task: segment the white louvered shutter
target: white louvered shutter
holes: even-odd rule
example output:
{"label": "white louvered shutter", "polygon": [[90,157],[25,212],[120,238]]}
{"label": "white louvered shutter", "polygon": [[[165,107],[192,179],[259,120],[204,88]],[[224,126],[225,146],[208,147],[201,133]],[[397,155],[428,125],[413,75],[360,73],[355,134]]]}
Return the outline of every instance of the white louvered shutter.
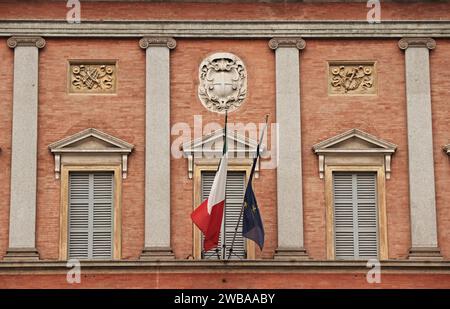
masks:
{"label": "white louvered shutter", "polygon": [[[228,172],[227,177],[226,199],[225,214],[224,218],[225,232],[226,257],[228,257],[228,251],[231,245],[235,229],[241,209],[244,196],[245,184],[245,172]],[[243,259],[246,255],[245,240],[242,235],[242,221],[237,232],[232,254],[231,259]],[[212,184],[214,180],[215,172],[202,172],[202,201],[208,197]],[[217,248],[203,253],[203,259],[222,259],[222,235],[219,236],[219,244]]]}
{"label": "white louvered shutter", "polygon": [[333,173],[333,184],[335,247],[336,259],[365,259],[376,258],[378,255],[378,239],[377,216],[376,185],[376,174],[372,173]]}
{"label": "white louvered shutter", "polygon": [[113,173],[71,173],[69,177],[69,242],[68,246],[69,252],[69,258],[84,259],[112,259],[113,230]]}

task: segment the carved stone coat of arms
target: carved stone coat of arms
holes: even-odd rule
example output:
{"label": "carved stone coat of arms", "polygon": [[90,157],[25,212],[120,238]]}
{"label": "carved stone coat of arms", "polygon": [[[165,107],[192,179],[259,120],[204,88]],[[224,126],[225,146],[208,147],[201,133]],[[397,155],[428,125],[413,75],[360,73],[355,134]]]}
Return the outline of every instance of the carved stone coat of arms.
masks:
{"label": "carved stone coat of arms", "polygon": [[202,103],[208,110],[219,113],[231,112],[239,108],[246,97],[247,91],[247,74],[245,66],[240,58],[230,53],[215,53],[201,62],[199,70],[199,82],[198,94],[199,98]]}

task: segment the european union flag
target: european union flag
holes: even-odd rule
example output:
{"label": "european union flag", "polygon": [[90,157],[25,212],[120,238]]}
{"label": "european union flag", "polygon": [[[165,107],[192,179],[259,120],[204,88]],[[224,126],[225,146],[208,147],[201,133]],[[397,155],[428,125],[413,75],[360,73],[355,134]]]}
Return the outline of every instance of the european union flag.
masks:
{"label": "european union flag", "polygon": [[[255,196],[254,192],[252,188],[252,180],[257,159],[257,156],[254,160],[252,169],[248,184],[246,190],[244,198],[243,225],[242,235],[246,238],[250,239],[257,243],[262,251],[264,244],[264,230],[262,221],[261,217]],[[259,155],[259,148],[258,153]]]}

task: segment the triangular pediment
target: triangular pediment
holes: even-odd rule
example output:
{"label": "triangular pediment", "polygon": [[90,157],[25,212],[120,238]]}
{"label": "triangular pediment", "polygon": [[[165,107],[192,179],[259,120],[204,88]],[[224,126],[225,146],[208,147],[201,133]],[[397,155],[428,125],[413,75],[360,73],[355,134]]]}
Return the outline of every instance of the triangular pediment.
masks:
{"label": "triangular pediment", "polygon": [[[181,144],[181,149],[186,157],[187,156],[196,152],[204,152],[221,153],[223,148],[224,136],[224,129],[220,129],[208,134],[201,137],[185,143]],[[243,152],[248,153],[256,153],[257,145],[256,141],[240,134],[236,131],[232,132],[228,131],[227,134],[227,145],[229,153]],[[263,153],[265,145],[260,145],[260,152]]]}
{"label": "triangular pediment", "polygon": [[130,153],[134,147],[133,145],[113,136],[93,128],[89,128],[51,144],[49,148],[53,153],[74,152],[98,152],[109,153],[107,152],[116,153]]}
{"label": "triangular pediment", "polygon": [[357,152],[390,153],[395,152],[397,146],[394,144],[381,139],[357,129],[353,129],[325,140],[314,145],[313,149],[315,153],[353,153]]}

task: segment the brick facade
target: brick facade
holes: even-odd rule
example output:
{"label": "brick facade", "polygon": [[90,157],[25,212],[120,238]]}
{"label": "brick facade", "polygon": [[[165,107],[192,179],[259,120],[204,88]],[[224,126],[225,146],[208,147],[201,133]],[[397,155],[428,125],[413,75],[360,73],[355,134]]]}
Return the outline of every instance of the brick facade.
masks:
{"label": "brick facade", "polygon": [[[59,260],[61,184],[54,176],[54,158],[47,148],[49,144],[90,127],[98,129],[135,145],[133,153],[129,156],[128,175],[122,186],[122,259],[126,261],[138,260],[144,246],[145,137],[145,51],[139,47],[138,38],[58,38],[48,37],[39,57],[38,166],[37,187],[36,244],[41,260],[48,262]],[[388,248],[390,260],[407,260],[411,242],[405,78],[405,55],[397,46],[398,38],[370,39],[325,39],[305,38],[307,45],[300,53],[304,234],[305,248],[312,261],[326,260],[325,182],[319,178],[317,156],[310,150],[313,144],[355,127],[399,146],[392,159],[392,174],[386,185]],[[176,38],[178,46],[170,52],[170,125],[183,122],[193,127],[194,115],[202,115],[203,124],[210,122],[223,123],[223,117],[207,111],[197,98],[198,65],[209,54],[220,51],[233,52],[242,59],[248,71],[248,94],[245,104],[228,118],[234,123],[263,122],[264,114],[270,114],[270,122],[276,122],[275,87],[275,53],[268,46],[268,39],[214,39]],[[326,4],[284,3],[209,4],[177,3],[153,3],[89,2],[82,4],[82,18],[93,20],[201,20],[214,19],[211,12],[226,11],[232,12],[227,20],[365,20],[367,12],[365,3],[330,3]],[[156,273],[152,270],[145,273],[103,272],[94,270],[83,276],[83,288],[97,287],[262,288],[328,288],[339,287],[368,288],[362,269],[354,273],[345,270],[328,273],[321,271],[286,273],[274,271],[261,274],[265,279],[252,282],[253,271],[214,274],[214,272]],[[437,47],[430,54],[432,109],[438,240],[444,263],[450,261],[450,157],[442,151],[442,146],[450,143],[450,72],[450,39],[436,39]],[[6,45],[7,37],[0,37],[0,247],[0,264],[8,249],[14,51]],[[176,260],[183,260],[192,256],[193,244],[192,222],[189,216],[193,206],[193,180],[188,178],[187,160],[171,158],[171,243]],[[378,77],[378,94],[371,96],[330,96],[327,92],[327,62],[334,60],[376,61]],[[68,60],[117,60],[118,74],[118,90],[116,94],[92,95],[68,94],[67,81]],[[257,259],[272,259],[277,247],[277,199],[276,170],[262,170],[253,185],[265,224],[266,242],[263,252],[257,251]],[[63,2],[43,1],[31,4],[27,1],[3,1],[0,5],[0,19],[63,19],[68,11]],[[388,20],[449,20],[449,3],[382,3],[382,18]],[[422,287],[449,288],[450,280],[447,267],[434,273],[388,273],[380,287],[391,288]],[[16,273],[0,268],[0,287],[69,287],[62,272],[45,274]],[[179,137],[175,131],[171,141]],[[410,280],[415,276],[421,280]]]}

